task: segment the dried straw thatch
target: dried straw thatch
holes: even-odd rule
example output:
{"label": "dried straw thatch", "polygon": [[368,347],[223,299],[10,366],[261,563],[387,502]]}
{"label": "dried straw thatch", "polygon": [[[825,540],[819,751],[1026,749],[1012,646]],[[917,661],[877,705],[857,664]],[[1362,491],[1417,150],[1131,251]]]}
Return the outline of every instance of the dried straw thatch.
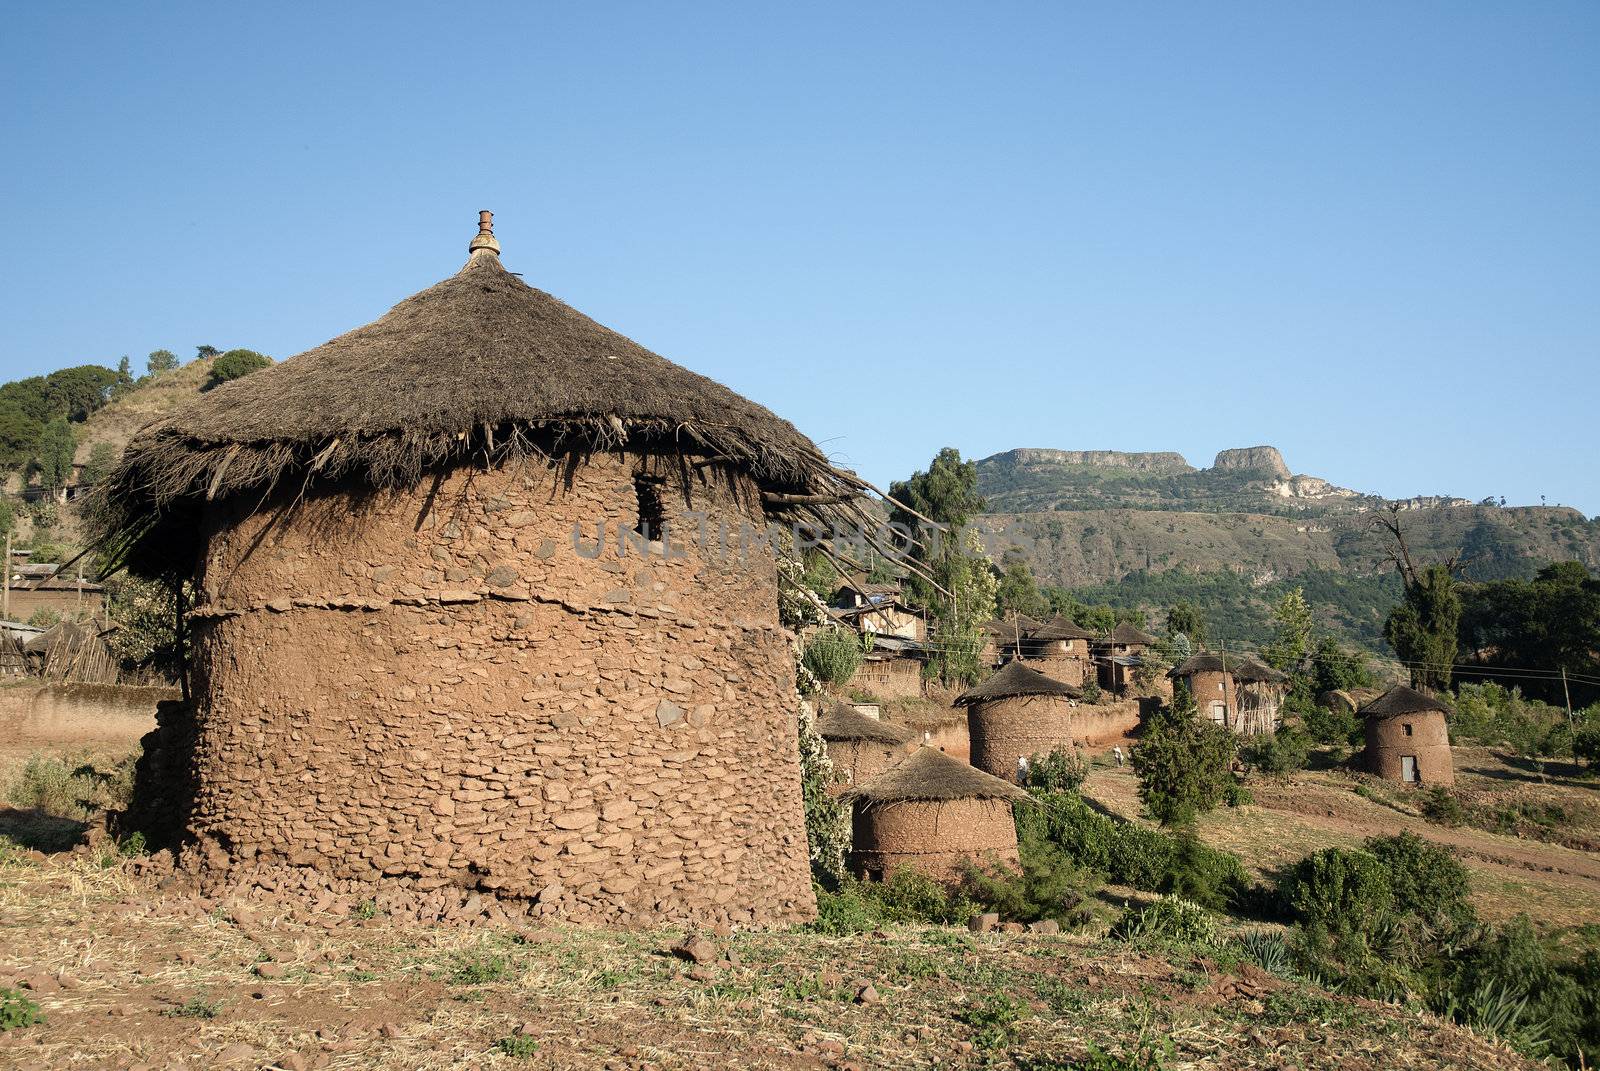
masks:
{"label": "dried straw thatch", "polygon": [[1243,657],[1238,664],[1230,666],[1234,679],[1240,683],[1262,683],[1277,684],[1286,682],[1288,678],[1285,674],[1252,658]]}
{"label": "dried straw thatch", "polygon": [[1138,645],[1149,646],[1158,642],[1156,637],[1146,633],[1129,623],[1124,622],[1119,624],[1103,638],[1103,642],[1119,645],[1130,646]]}
{"label": "dried straw thatch", "polygon": [[1078,639],[1092,640],[1097,638],[1096,634],[1081,627],[1063,615],[1057,614],[1052,619],[1025,635],[1025,639],[1038,642],[1047,642]]}
{"label": "dried straw thatch", "polygon": [[959,799],[1001,799],[1013,802],[1032,802],[1032,797],[1024,790],[926,745],[895,766],[842,796],[844,800],[870,806],[909,801],[937,801]]}
{"label": "dried straw thatch", "polygon": [[1231,672],[1239,668],[1243,660],[1238,657],[1210,652],[1201,652],[1193,655],[1169,671],[1168,677],[1179,678],[1203,672]]}
{"label": "dried straw thatch", "polygon": [[589,450],[613,450],[716,459],[750,474],[777,507],[803,512],[851,500],[868,486],[852,474],[834,468],[809,439],[787,422],[718,383],[676,365],[526,284],[502,266],[495,243],[480,236],[466,265],[455,275],[403,301],[375,322],[203,395],[187,408],[139,432],[98,498],[96,533],[114,556],[159,556],[177,564],[194,561],[197,506],[205,501],[247,494],[263,500],[271,490],[342,481],[374,488],[410,485],[425,472],[470,463],[495,463],[525,455],[578,459]]}
{"label": "dried straw thatch", "polygon": [[1082,694],[1079,689],[1054,679],[1020,662],[1012,661],[982,683],[969,689],[956,698],[955,704],[962,706],[1012,697],[1049,695],[1077,698]]}
{"label": "dried straw thatch", "polygon": [[1437,699],[1406,686],[1395,684],[1359,710],[1357,715],[1367,718],[1385,718],[1429,712],[1438,712],[1449,715],[1451,710]]}
{"label": "dried straw thatch", "polygon": [[817,731],[826,740],[879,742],[896,745],[908,742],[914,735],[912,730],[892,722],[872,718],[842,703],[834,703],[817,722]]}

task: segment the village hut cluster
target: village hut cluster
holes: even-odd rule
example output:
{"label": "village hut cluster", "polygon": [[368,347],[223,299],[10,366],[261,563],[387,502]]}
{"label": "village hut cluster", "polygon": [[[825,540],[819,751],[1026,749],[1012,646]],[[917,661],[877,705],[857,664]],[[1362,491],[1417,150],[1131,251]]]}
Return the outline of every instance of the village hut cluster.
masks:
{"label": "village hut cluster", "polygon": [[[727,549],[664,533],[764,527],[768,518],[859,519],[865,483],[830,465],[812,442],[769,411],[605,328],[504,269],[486,212],[464,268],[365,327],[216,390],[137,435],[107,485],[96,520],[103,547],[134,571],[189,578],[187,699],[162,704],[124,823],[178,854],[181,869],[203,883],[395,882],[423,894],[489,893],[532,916],[629,925],[674,919],[771,926],[814,914],[800,783],[794,637],[780,626],[777,552],[766,542]],[[953,701],[963,722],[959,749],[893,717],[895,705],[920,702],[934,637],[897,585],[849,576],[826,604],[824,624],[862,638],[863,664],[818,717],[838,796],[852,808],[854,870],[879,878],[904,865],[949,882],[971,865],[1017,863],[1013,808],[1031,799],[1019,786],[1030,758],[1059,749],[1102,750],[1132,742],[1144,704],[1181,680],[1207,719],[1245,735],[1276,731],[1285,678],[1253,659],[1201,652],[1161,676],[1153,637],[1127,624],[1097,635],[1063,616],[990,622],[984,657],[991,674]],[[1378,774],[1418,783],[1449,783],[1449,748],[1439,704],[1401,688],[1367,706],[1369,759]]]}

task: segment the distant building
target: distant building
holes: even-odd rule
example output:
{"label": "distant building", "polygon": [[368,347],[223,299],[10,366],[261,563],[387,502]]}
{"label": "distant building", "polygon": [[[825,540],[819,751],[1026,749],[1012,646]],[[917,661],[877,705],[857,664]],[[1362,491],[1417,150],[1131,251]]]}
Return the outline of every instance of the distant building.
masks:
{"label": "distant building", "polygon": [[1366,739],[1364,758],[1368,770],[1382,778],[1412,785],[1452,785],[1454,779],[1447,720],[1448,708],[1432,697],[1402,685],[1395,685],[1361,709]]}
{"label": "distant building", "polygon": [[1125,695],[1134,688],[1134,671],[1144,664],[1144,652],[1158,642],[1157,638],[1125,622],[1092,643],[1091,650],[1100,687],[1118,695]]}
{"label": "distant building", "polygon": [[1088,678],[1091,670],[1090,642],[1097,638],[1095,634],[1079,626],[1070,619],[1059,614],[1024,637],[1022,655],[1025,660],[1041,664],[1037,667],[1052,677],[1074,687],[1081,687]]}
{"label": "distant building", "polygon": [[933,748],[924,747],[885,772],[843,796],[853,807],[851,868],[858,876],[882,880],[904,866],[951,885],[960,882],[968,865],[1019,865],[1013,805],[1031,803],[1033,798],[1024,790]]}
{"label": "distant building", "polygon": [[830,791],[838,793],[868,781],[890,768],[916,748],[916,735],[910,728],[864,714],[843,703],[833,703],[817,721],[817,730],[824,740],[829,758],[835,772],[835,782]]}
{"label": "distant building", "polygon": [[1200,717],[1244,735],[1270,734],[1278,728],[1283,688],[1286,678],[1280,673],[1250,657],[1202,651],[1170,670],[1168,676],[1187,685],[1197,705]]}

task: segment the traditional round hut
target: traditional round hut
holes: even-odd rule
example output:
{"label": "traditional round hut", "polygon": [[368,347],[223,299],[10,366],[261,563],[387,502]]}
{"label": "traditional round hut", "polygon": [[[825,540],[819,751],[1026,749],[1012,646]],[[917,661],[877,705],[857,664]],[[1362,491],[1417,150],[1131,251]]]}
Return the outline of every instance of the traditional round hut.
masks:
{"label": "traditional round hut", "polygon": [[1065,683],[1077,687],[1085,682],[1091,664],[1089,645],[1097,636],[1063,615],[1058,614],[1025,636],[1023,644],[1024,658],[1043,664],[1043,668]]}
{"label": "traditional round hut", "polygon": [[854,509],[859,480],[830,466],[810,440],[764,408],[635,344],[506,271],[486,212],[464,268],[362,328],[215,390],[136,436],[105,489],[98,523],[104,547],[138,571],[193,579],[187,714],[169,713],[153,745],[186,797],[134,808],[173,816],[182,865],[232,883],[271,873],[275,882],[397,880],[420,893],[483,889],[527,905],[530,913],[606,923],[683,919],[773,924],[813,915],[794,718],[797,699],[789,640],[777,621],[777,568],[765,528],[774,512]]}
{"label": "traditional round hut", "polygon": [[843,703],[834,703],[817,722],[817,730],[822,737],[836,776],[833,792],[842,792],[872,779],[905,757],[915,746],[915,732],[894,722],[868,716]]}
{"label": "traditional round hut", "polygon": [[850,866],[858,876],[880,880],[904,866],[938,880],[953,883],[961,879],[968,865],[1018,864],[1018,849],[1012,810],[1014,804],[1032,802],[1027,792],[934,749],[926,746],[882,774],[843,796],[853,807],[853,835]]}
{"label": "traditional round hut", "polygon": [[972,766],[1008,781],[1016,781],[1020,759],[1048,752],[1057,747],[1084,746],[1089,743],[1083,726],[1079,724],[1075,703],[1081,694],[1078,689],[1052,678],[1020,662],[1011,662],[980,684],[959,695],[954,703],[966,709]]}
{"label": "traditional round hut", "polygon": [[1199,652],[1169,671],[1168,676],[1175,681],[1181,681],[1187,685],[1202,717],[1218,725],[1232,725],[1237,715],[1237,690],[1232,671],[1240,664],[1238,658],[1210,652]]}
{"label": "traditional round hut", "polygon": [[1398,683],[1361,709],[1360,714],[1365,720],[1365,762],[1368,769],[1380,777],[1405,783],[1427,785],[1451,785],[1454,780],[1447,721],[1448,709],[1436,699]]}

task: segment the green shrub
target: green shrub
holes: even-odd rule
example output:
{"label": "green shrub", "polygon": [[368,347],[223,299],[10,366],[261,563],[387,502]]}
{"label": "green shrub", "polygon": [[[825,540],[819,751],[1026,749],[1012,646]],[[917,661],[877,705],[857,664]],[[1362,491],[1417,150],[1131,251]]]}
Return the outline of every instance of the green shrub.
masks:
{"label": "green shrub", "polygon": [[1364,921],[1388,917],[1395,895],[1377,859],[1367,853],[1330,848],[1307,857],[1294,866],[1279,884],[1280,898],[1301,922],[1320,925],[1335,930]]}
{"label": "green shrub", "polygon": [[802,660],[804,665],[819,682],[836,687],[842,686],[850,680],[859,668],[863,654],[861,644],[853,634],[841,628],[829,628],[821,631],[808,642]]}
{"label": "green shrub", "polygon": [[1218,943],[1216,924],[1211,914],[1194,902],[1175,896],[1165,896],[1143,908],[1128,907],[1112,928],[1111,935],[1129,942],[1152,940],[1187,948],[1211,948]]}
{"label": "green shrub", "polygon": [[1147,814],[1164,826],[1184,825],[1223,802],[1233,779],[1230,769],[1238,744],[1236,733],[1200,719],[1189,690],[1180,684],[1175,688],[1173,701],[1152,719],[1138,745],[1133,749],[1131,761],[1139,780],[1139,795]]}
{"label": "green shrub", "polygon": [[1315,742],[1326,745],[1343,745],[1359,743],[1362,739],[1364,731],[1362,720],[1352,711],[1331,709],[1320,706],[1314,706],[1301,714],[1301,720],[1306,732]]}
{"label": "green shrub", "polygon": [[1160,892],[1188,900],[1217,911],[1240,902],[1250,886],[1248,875],[1238,857],[1206,847],[1191,831],[1183,831],[1176,836],[1174,849],[1160,884]]}
{"label": "green shrub", "polygon": [[201,390],[210,390],[222,384],[270,366],[274,363],[269,357],[248,349],[232,349],[215,358],[208,377]]}
{"label": "green shrub", "polygon": [[1092,873],[1073,862],[1059,846],[1033,835],[1019,844],[1020,868],[1001,867],[969,868],[963,881],[963,891],[973,902],[1009,921],[1029,922],[1054,918],[1069,928],[1084,925],[1093,918],[1088,905],[1100,882]]}
{"label": "green shrub", "polygon": [[1206,846],[1192,835],[1177,835],[1101,814],[1076,794],[1046,794],[1038,797],[1038,806],[1017,809],[1019,844],[1038,839],[1058,846],[1072,862],[1097,873],[1106,880],[1148,892],[1178,892],[1212,906],[1239,905],[1248,887],[1248,877],[1237,857]]}
{"label": "green shrub", "polygon": [[978,1049],[987,1051],[1006,1048],[1015,1037],[1017,1023],[1028,1015],[1029,1007],[1025,1002],[1005,994],[997,993],[975,1000],[956,1013],[955,1018],[974,1029],[973,1043]]}
{"label": "green shrub", "polygon": [[1246,763],[1269,775],[1282,775],[1305,768],[1313,742],[1307,734],[1293,727],[1285,726],[1273,734],[1254,738],[1241,749],[1241,756]]}
{"label": "green shrub", "polygon": [[1442,786],[1432,786],[1423,793],[1419,806],[1424,818],[1437,824],[1453,827],[1462,825],[1466,820],[1466,811],[1453,792]]}
{"label": "green shrub", "polygon": [[528,1035],[518,1034],[502,1038],[497,1041],[495,1047],[498,1052],[514,1059],[529,1059],[538,1054],[540,1050],[540,1043],[534,1038]]}
{"label": "green shrub", "polygon": [[1049,793],[1077,792],[1089,773],[1089,763],[1078,749],[1057,747],[1045,754],[1035,754],[1028,761],[1025,784],[1031,791]]}
{"label": "green shrub", "polygon": [[26,1027],[43,1022],[43,1017],[37,1004],[21,992],[5,987],[0,987],[0,1032]]}
{"label": "green shrub", "polygon": [[866,881],[846,877],[832,891],[815,885],[819,915],[809,926],[813,931],[836,936],[867,932],[889,924],[946,924],[963,922],[978,910],[978,905],[963,891],[950,889],[917,871],[902,866],[882,881]]}
{"label": "green shrub", "polygon": [[1467,871],[1446,849],[1406,831],[1397,835],[1370,839],[1363,845],[1385,872],[1393,897],[1393,908],[1397,913],[1414,915],[1436,931],[1464,931],[1476,923],[1476,914],[1469,900],[1470,883]]}
{"label": "green shrub", "polygon": [[511,965],[505,957],[498,955],[464,954],[458,957],[448,977],[450,983],[464,985],[483,985],[502,981],[510,977],[512,973]]}

